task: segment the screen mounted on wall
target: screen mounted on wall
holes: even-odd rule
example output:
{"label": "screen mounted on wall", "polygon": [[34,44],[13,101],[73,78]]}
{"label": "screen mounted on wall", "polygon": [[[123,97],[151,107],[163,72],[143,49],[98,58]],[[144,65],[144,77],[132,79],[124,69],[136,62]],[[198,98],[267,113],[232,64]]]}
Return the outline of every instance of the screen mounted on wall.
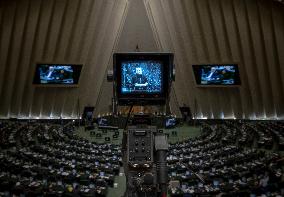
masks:
{"label": "screen mounted on wall", "polygon": [[209,64],[207,65],[193,65],[193,70],[196,82],[197,85],[204,86],[233,86],[240,85],[240,79],[238,65],[236,64]]}
{"label": "screen mounted on wall", "polygon": [[37,64],[36,67],[33,84],[46,85],[50,85],[48,84],[55,85],[64,85],[68,86],[73,85],[78,85],[82,67],[82,65],[76,64]]}

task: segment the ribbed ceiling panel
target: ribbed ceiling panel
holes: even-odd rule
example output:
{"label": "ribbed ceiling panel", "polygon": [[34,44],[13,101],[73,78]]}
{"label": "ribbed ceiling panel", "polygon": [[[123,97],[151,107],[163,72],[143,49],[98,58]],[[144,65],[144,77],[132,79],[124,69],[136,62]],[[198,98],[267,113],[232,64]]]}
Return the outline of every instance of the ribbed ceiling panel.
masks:
{"label": "ribbed ceiling panel", "polygon": [[[54,117],[76,117],[86,105],[95,106],[104,113],[109,110],[111,94],[111,85],[105,81],[107,68],[112,66],[112,53],[122,48],[131,50],[136,44],[134,30],[130,32],[126,28],[137,28],[142,30],[135,36],[142,38],[151,36],[152,43],[145,41],[146,51],[171,51],[175,53],[176,75],[171,103],[171,106],[188,104],[197,118],[280,118],[284,120],[284,4],[269,0],[143,0],[146,10],[142,12],[143,18],[141,25],[133,24],[140,20],[127,20],[128,7],[131,1],[123,0],[0,0],[0,117],[37,117],[41,118]],[[80,63],[84,64],[78,88],[57,88],[35,87],[32,83],[35,67],[37,62],[58,63]],[[212,63],[231,63],[239,63],[241,78],[241,86],[237,88],[200,88],[196,87],[192,70],[192,64]],[[144,33],[142,26],[147,23],[147,27]],[[132,37],[119,35],[124,31],[124,35],[133,35]],[[129,22],[124,29],[125,20]],[[152,33],[149,31],[150,23]]]}
{"label": "ribbed ceiling panel", "polygon": [[[190,105],[193,112],[199,118],[284,118],[283,59],[283,43],[284,32],[283,18],[284,8],[282,4],[273,1],[263,0],[250,0],[252,1],[240,0],[231,1],[225,0],[179,0],[175,1],[167,0],[159,0],[155,1],[145,0],[145,5],[148,9],[149,17],[153,19],[152,27],[154,32],[157,32],[159,41],[164,51],[171,51],[175,52],[177,72],[177,78],[175,84],[177,95],[183,95],[177,97],[180,104],[186,103]],[[241,78],[241,86],[237,88],[200,88],[196,87],[192,70],[192,64],[213,63],[231,63],[239,63]]]}
{"label": "ribbed ceiling panel", "polygon": [[[107,0],[28,0],[23,1],[19,0],[2,0],[0,4],[0,94],[1,101],[0,104],[0,117],[37,117],[41,118],[52,117],[77,117],[78,111],[81,113],[82,109],[85,105],[95,105],[109,60],[112,55],[113,48],[118,32],[127,4],[127,0],[119,0],[115,1]],[[35,87],[32,83],[35,67],[35,63],[82,63],[84,66],[81,74],[79,88],[67,88]]]}

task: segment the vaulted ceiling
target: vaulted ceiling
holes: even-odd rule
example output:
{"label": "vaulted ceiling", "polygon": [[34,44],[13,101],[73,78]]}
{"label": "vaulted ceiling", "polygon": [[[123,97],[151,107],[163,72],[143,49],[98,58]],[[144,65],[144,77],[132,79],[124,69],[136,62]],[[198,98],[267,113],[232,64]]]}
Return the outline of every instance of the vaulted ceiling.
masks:
{"label": "vaulted ceiling", "polygon": [[[82,112],[84,106],[91,105],[96,107],[96,114],[110,112],[112,92],[112,85],[106,81],[106,74],[108,69],[112,68],[112,53],[119,51],[134,51],[137,44],[141,51],[169,51],[175,53],[176,78],[172,88],[170,105],[173,113],[178,113],[178,106],[185,104],[190,106],[195,118],[217,118],[284,119],[284,7],[281,3],[269,0],[113,0],[0,0],[0,118],[13,117],[25,118],[30,117],[48,118],[53,117],[75,117]],[[73,63],[83,63],[83,67],[78,88],[36,87],[32,83],[36,62]],[[192,71],[192,64],[209,63],[239,63],[242,86],[233,88],[201,88],[196,86]]]}

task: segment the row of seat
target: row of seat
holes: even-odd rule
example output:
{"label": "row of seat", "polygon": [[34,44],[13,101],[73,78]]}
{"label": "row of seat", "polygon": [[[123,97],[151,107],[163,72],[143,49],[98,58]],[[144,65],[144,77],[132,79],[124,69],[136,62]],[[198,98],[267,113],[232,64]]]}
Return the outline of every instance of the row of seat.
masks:
{"label": "row of seat", "polygon": [[[169,171],[170,183],[169,191],[172,196],[210,196],[214,195],[227,196],[245,196],[256,195],[279,196],[284,195],[283,185],[284,179],[283,158],[278,153],[263,151],[249,143],[253,141],[252,137],[258,133],[249,132],[253,124],[252,122],[224,121],[217,124],[211,123],[202,125],[202,134],[196,138],[187,140],[186,141],[170,145],[170,150],[167,158]],[[255,122],[253,123],[257,125],[263,123]],[[275,124],[276,123],[270,123],[266,125]],[[281,127],[277,129],[281,130]]]}
{"label": "row of seat", "polygon": [[[30,123],[8,122],[5,127],[0,128],[6,131],[7,127],[16,130],[17,135],[23,138],[15,137],[15,145],[11,147],[11,145],[1,149],[0,162],[1,162],[0,173],[0,192],[4,195],[22,195],[32,196],[53,195],[60,196],[64,195],[93,196],[107,196],[107,187],[113,187],[114,180],[114,176],[118,175],[121,164],[121,151],[119,146],[110,144],[98,144],[87,141],[74,135],[73,130],[72,122],[64,125],[60,125],[36,123]],[[27,131],[34,140],[31,141],[26,137]]]}
{"label": "row of seat", "polygon": [[[170,179],[169,186],[169,191],[172,196],[209,196],[215,195],[234,196],[265,195],[276,196],[284,195],[283,177],[283,158],[279,153],[271,152],[281,150],[284,124],[279,121],[221,121],[215,122],[211,120],[202,124],[201,135],[192,139],[170,145],[167,159]],[[0,121],[1,148],[0,155],[0,181],[0,193],[4,195],[19,195],[36,196],[40,195],[73,196],[107,196],[107,187],[112,187],[114,178],[119,172],[122,161],[121,146],[107,143],[103,144],[92,143],[73,134],[74,126],[71,121],[64,124],[42,123],[38,122]]]}

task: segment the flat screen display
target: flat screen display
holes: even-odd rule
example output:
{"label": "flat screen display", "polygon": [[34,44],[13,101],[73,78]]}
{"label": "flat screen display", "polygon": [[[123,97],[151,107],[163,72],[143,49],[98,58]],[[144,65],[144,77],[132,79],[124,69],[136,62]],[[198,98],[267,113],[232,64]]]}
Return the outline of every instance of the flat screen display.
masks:
{"label": "flat screen display", "polygon": [[116,86],[115,87],[118,103],[121,105],[129,105],[134,104],[145,105],[163,105],[165,101],[168,96],[172,73],[173,65],[173,53],[144,53],[138,52],[136,53],[114,53],[114,78]]}
{"label": "flat screen display", "polygon": [[97,118],[97,124],[100,126],[108,126],[108,122],[106,118],[100,117],[102,118]]}
{"label": "flat screen display", "polygon": [[197,85],[204,85],[206,86],[217,85],[225,86],[240,85],[240,78],[239,74],[238,65],[236,64],[213,64],[211,65],[193,65],[193,69]]}
{"label": "flat screen display", "polygon": [[150,60],[146,61],[126,61],[122,62],[122,66],[121,79],[122,79],[121,86],[121,94],[136,93],[150,93],[148,94],[157,93],[162,93],[162,83],[163,79],[162,72],[162,62],[158,61],[155,61]]}
{"label": "flat screen display", "polygon": [[37,64],[34,79],[34,84],[43,84],[43,85],[47,84],[68,85],[77,85],[79,81],[80,73],[81,73],[82,65],[68,64]]}
{"label": "flat screen display", "polygon": [[165,120],[165,128],[174,128],[176,126],[177,122],[175,117],[167,117]]}

